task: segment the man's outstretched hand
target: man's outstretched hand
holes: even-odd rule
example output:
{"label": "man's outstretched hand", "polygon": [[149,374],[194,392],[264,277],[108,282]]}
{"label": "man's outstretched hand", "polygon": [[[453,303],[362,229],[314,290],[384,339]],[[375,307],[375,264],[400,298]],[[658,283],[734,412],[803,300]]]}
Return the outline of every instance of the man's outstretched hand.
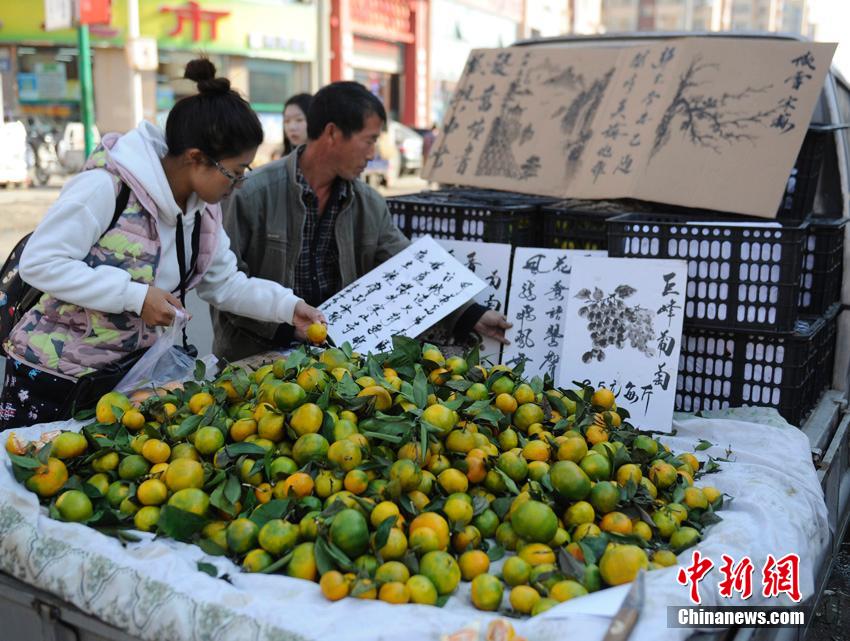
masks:
{"label": "man's outstretched hand", "polygon": [[491,310],[487,310],[481,317],[474,327],[474,329],[479,335],[494,339],[505,345],[511,344],[505,336],[505,331],[513,326],[502,313]]}

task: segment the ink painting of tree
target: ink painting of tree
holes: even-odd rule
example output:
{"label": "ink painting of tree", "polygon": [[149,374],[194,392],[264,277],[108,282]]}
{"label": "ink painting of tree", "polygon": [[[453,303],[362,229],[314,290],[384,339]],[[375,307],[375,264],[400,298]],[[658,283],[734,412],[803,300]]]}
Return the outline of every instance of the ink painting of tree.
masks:
{"label": "ink painting of tree", "polygon": [[656,128],[650,159],[660,152],[670,140],[672,133],[677,130],[694,146],[720,153],[724,147],[743,142],[756,143],[759,128],[769,126],[769,121],[778,108],[754,110],[746,108],[757,94],[767,93],[774,85],[767,85],[759,87],[749,86],[736,93],[724,92],[718,95],[707,94],[701,87],[711,84],[707,77],[711,70],[717,71],[719,67],[715,64],[703,62],[702,56],[696,55],[679,78],[677,89]]}

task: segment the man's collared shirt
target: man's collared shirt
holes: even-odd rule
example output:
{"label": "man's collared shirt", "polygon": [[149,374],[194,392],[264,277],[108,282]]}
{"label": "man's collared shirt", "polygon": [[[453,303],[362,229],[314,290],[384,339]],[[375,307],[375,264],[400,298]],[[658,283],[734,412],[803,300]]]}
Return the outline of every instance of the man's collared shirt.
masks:
{"label": "man's collared shirt", "polygon": [[304,148],[298,151],[296,166],[296,181],[301,189],[301,199],[306,209],[301,250],[295,269],[294,282],[294,293],[313,306],[317,306],[338,292],[341,286],[338,249],[335,236],[335,225],[337,217],[349,192],[349,184],[338,176],[335,180],[324,212],[320,215],[318,198],[306,179],[300,167],[300,161]]}

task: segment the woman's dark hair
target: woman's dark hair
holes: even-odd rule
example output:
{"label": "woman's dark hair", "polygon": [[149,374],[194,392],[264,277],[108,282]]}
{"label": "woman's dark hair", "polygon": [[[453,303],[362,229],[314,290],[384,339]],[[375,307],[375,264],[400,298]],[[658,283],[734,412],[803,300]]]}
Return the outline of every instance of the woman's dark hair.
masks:
{"label": "woman's dark hair", "polygon": [[[294,95],[287,100],[284,105],[284,113],[286,108],[292,105],[299,107],[303,113],[306,121],[312,100],[312,95],[307,93],[300,93]],[[293,149],[292,145],[288,139],[287,140],[284,130],[284,155],[288,155]]]}
{"label": "woman's dark hair", "polygon": [[351,81],[338,81],[325,86],[317,92],[313,98],[308,116],[308,139],[318,140],[328,123],[334,123],[342,132],[345,137],[349,137],[353,134],[362,130],[367,117],[372,114],[377,115],[385,124],[387,120],[386,112],[380,100],[361,84]]}
{"label": "woman's dark hair", "polygon": [[204,57],[188,62],[183,76],[197,83],[199,93],[183,98],[176,103],[168,115],[165,132],[169,156],[181,155],[186,149],[197,148],[214,160],[233,157],[259,146],[263,140],[263,131],[259,119],[247,101],[231,88],[228,78],[216,77],[215,65]]}

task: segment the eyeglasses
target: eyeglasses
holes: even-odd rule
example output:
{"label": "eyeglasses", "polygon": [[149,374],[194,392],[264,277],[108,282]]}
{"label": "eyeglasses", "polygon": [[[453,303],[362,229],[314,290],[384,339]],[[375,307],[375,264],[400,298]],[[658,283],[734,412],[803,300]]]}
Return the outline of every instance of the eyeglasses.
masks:
{"label": "eyeglasses", "polygon": [[246,167],[243,174],[237,176],[214,159],[210,158],[214,165],[219,171],[224,176],[229,180],[234,187],[247,180],[252,169],[250,166]]}

